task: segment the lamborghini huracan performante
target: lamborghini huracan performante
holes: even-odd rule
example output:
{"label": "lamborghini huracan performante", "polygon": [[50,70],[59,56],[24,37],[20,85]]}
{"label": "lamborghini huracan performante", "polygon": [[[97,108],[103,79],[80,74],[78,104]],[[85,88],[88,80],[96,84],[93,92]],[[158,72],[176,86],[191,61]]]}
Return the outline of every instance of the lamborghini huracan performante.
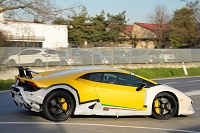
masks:
{"label": "lamborghini huracan performante", "polygon": [[138,115],[151,116],[163,120],[168,119],[176,115],[182,115],[187,116],[194,113],[192,105],[193,102],[190,98],[180,91],[169,86],[160,84],[153,81],[127,71],[115,68],[93,66],[81,67],[76,67],[71,69],[42,72],[38,73],[33,71],[28,68],[24,68],[20,66],[16,66],[20,73],[16,76],[16,82],[11,88],[12,97],[17,106],[20,106],[27,110],[38,112],[42,112],[44,114],[45,118],[54,121],[63,121],[68,119],[72,115],[92,115],[115,116],[117,117],[122,116],[134,116]]}

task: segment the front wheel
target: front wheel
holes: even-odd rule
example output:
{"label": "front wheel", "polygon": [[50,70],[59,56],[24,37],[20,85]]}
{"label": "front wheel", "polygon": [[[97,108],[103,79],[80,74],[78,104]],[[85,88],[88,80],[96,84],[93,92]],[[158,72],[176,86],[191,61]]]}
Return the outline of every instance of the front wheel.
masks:
{"label": "front wheel", "polygon": [[66,120],[73,114],[75,107],[75,102],[73,98],[67,93],[63,91],[56,91],[51,93],[50,93],[44,101],[42,107],[43,113],[46,118],[53,121],[62,121]]}
{"label": "front wheel", "polygon": [[164,92],[159,94],[154,98],[152,109],[152,113],[153,117],[158,118],[156,119],[164,120],[168,119],[172,117],[176,114],[178,106],[177,105],[176,99],[170,94],[168,93]]}

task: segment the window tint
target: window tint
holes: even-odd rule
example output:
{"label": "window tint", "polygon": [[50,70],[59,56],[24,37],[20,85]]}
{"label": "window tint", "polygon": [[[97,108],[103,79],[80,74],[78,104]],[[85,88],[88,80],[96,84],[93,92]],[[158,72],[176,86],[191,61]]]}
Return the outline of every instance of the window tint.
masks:
{"label": "window tint", "polygon": [[146,84],[146,88],[152,87],[156,85],[152,83],[145,80],[142,80],[143,83]]}
{"label": "window tint", "polygon": [[140,86],[141,83],[145,83],[147,86],[145,87],[150,87],[155,86],[154,84],[145,80],[141,79],[140,78],[130,74],[126,74],[114,72],[108,72],[106,73],[99,72],[95,73],[89,73],[80,77],[81,78],[88,80],[99,82],[101,82],[111,84],[121,85],[128,86],[132,86],[136,87]]}
{"label": "window tint", "polygon": [[26,50],[22,52],[21,51],[20,55],[28,55],[29,54],[29,50]]}
{"label": "window tint", "polygon": [[30,55],[37,54],[41,52],[40,50],[26,50],[22,52],[21,51],[20,55]]}
{"label": "window tint", "polygon": [[29,53],[33,54],[37,54],[41,52],[41,50],[31,50],[31,52]]}
{"label": "window tint", "polygon": [[46,50],[44,51],[48,54],[57,54],[55,50]]}
{"label": "window tint", "polygon": [[103,82],[107,83],[111,83],[119,85],[131,86],[138,87],[142,81],[141,79],[136,77],[132,75],[120,73],[104,73]]}
{"label": "window tint", "polygon": [[83,75],[81,78],[93,81],[99,82],[103,81],[102,80],[103,73],[88,73],[90,74]]}

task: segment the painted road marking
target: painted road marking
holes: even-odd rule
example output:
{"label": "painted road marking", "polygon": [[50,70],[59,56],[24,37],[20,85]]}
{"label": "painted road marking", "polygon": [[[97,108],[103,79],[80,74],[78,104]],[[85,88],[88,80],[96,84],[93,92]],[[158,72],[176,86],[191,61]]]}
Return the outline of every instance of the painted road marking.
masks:
{"label": "painted road marking", "polygon": [[185,133],[200,133],[200,132],[187,130],[171,129],[162,128],[146,127],[130,126],[114,125],[99,124],[95,124],[81,123],[63,123],[47,122],[0,122],[1,125],[10,125],[14,124],[25,125],[43,125],[41,124],[46,125],[71,125],[86,126],[92,126],[107,127],[125,128],[141,129],[155,130],[168,131],[184,132]]}
{"label": "painted road marking", "polygon": [[163,84],[170,84],[179,83],[177,82],[170,82],[166,83]]}
{"label": "painted road marking", "polygon": [[[193,82],[200,82],[200,80],[190,80],[192,81],[186,81],[190,83]],[[166,83],[163,84],[171,84],[180,83],[178,82],[170,82]]]}
{"label": "painted road marking", "polygon": [[5,91],[0,91],[1,92],[10,92],[10,90],[3,90]]}
{"label": "painted road marking", "polygon": [[193,80],[191,81],[186,81],[189,82],[199,82],[200,80]]}
{"label": "painted road marking", "polygon": [[198,89],[197,91],[186,92],[184,93],[188,96],[191,96],[200,95],[200,91]]}
{"label": "painted road marking", "polygon": [[163,78],[153,79],[155,80],[159,80],[172,79],[179,79],[192,78],[200,78],[200,76],[188,76],[184,77],[175,77],[167,78]]}

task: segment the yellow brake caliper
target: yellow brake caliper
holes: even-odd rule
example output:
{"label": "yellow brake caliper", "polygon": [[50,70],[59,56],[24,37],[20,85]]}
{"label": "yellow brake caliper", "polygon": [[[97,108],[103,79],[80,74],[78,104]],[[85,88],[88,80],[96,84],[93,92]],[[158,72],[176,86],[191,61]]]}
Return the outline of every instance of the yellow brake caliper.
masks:
{"label": "yellow brake caliper", "polygon": [[65,98],[61,98],[61,103],[63,103],[62,106],[64,110],[67,110],[67,101],[66,103]]}
{"label": "yellow brake caliper", "polygon": [[154,102],[154,108],[156,113],[159,114],[160,114],[159,102],[160,101],[156,100]]}

